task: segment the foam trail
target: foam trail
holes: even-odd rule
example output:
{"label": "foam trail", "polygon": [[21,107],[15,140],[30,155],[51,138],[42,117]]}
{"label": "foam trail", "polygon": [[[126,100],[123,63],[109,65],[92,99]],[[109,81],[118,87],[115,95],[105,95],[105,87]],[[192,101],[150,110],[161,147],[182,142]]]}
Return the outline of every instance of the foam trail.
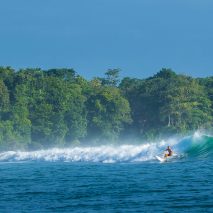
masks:
{"label": "foam trail", "polygon": [[68,148],[62,149],[56,148],[45,150],[27,152],[19,151],[14,151],[4,152],[0,154],[0,161],[53,161],[76,162],[101,162],[105,163],[124,162],[136,162],[145,161],[153,159],[155,155],[159,153],[159,149],[164,146],[164,142],[158,144],[156,143],[149,143],[141,145],[131,145],[111,146],[113,145],[94,147],[82,147]]}

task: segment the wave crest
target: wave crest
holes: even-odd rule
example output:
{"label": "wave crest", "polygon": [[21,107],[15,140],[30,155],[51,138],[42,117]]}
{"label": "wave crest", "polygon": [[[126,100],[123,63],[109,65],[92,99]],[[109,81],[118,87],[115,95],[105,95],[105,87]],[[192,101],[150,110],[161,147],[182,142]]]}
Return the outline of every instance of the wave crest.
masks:
{"label": "wave crest", "polygon": [[199,157],[213,157],[213,137],[205,135],[195,135],[193,136],[187,137],[180,140],[174,139],[161,141],[157,143],[148,143],[140,145],[123,145],[117,146],[109,145],[93,147],[84,147],[62,148],[64,149],[56,148],[46,150],[32,151],[12,151],[4,152],[0,153],[0,161],[3,162],[31,161],[43,161],[54,162],[58,161],[67,162],[101,162],[105,163],[128,162],[140,162],[154,160],[156,155],[161,155],[166,147],[166,146],[170,145],[178,156]]}

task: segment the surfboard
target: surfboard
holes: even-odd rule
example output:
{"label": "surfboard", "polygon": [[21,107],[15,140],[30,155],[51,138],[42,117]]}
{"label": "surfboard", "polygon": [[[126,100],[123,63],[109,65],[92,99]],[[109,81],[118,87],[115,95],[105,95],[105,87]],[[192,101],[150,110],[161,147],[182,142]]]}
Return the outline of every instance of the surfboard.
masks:
{"label": "surfboard", "polygon": [[166,162],[171,161],[178,158],[178,155],[177,154],[173,154],[172,156],[166,158],[158,156],[155,156],[157,160],[159,160],[161,162]]}
{"label": "surfboard", "polygon": [[157,160],[159,160],[160,162],[164,162],[168,159],[164,158],[158,156],[155,156]]}

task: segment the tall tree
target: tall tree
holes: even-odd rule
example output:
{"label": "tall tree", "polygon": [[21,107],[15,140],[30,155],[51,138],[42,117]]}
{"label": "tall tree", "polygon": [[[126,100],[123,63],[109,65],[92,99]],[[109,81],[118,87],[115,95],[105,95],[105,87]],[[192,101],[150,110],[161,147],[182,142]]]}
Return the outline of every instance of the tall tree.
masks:
{"label": "tall tree", "polygon": [[113,140],[117,139],[125,123],[131,123],[130,109],[128,101],[122,96],[118,88],[113,87],[109,86],[102,86],[95,84],[93,80],[90,85],[93,87],[92,92],[90,96],[87,101],[88,119],[88,134],[90,138],[96,138],[96,140],[104,141],[105,140]]}

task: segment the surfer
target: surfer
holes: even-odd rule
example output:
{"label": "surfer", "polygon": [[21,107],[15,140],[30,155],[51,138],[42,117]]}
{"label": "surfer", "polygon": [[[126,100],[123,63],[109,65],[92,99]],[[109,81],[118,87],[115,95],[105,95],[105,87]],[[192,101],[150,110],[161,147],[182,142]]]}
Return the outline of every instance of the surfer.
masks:
{"label": "surfer", "polygon": [[160,161],[161,162],[166,162],[169,157],[170,159],[171,155],[172,157],[174,153],[173,152],[170,146],[167,146],[167,148],[164,152],[164,157],[163,158],[159,156],[156,155],[156,159]]}
{"label": "surfer", "polygon": [[173,152],[171,148],[170,147],[169,145],[165,151],[166,151],[166,152],[164,156],[164,158],[166,158],[172,156]]}

